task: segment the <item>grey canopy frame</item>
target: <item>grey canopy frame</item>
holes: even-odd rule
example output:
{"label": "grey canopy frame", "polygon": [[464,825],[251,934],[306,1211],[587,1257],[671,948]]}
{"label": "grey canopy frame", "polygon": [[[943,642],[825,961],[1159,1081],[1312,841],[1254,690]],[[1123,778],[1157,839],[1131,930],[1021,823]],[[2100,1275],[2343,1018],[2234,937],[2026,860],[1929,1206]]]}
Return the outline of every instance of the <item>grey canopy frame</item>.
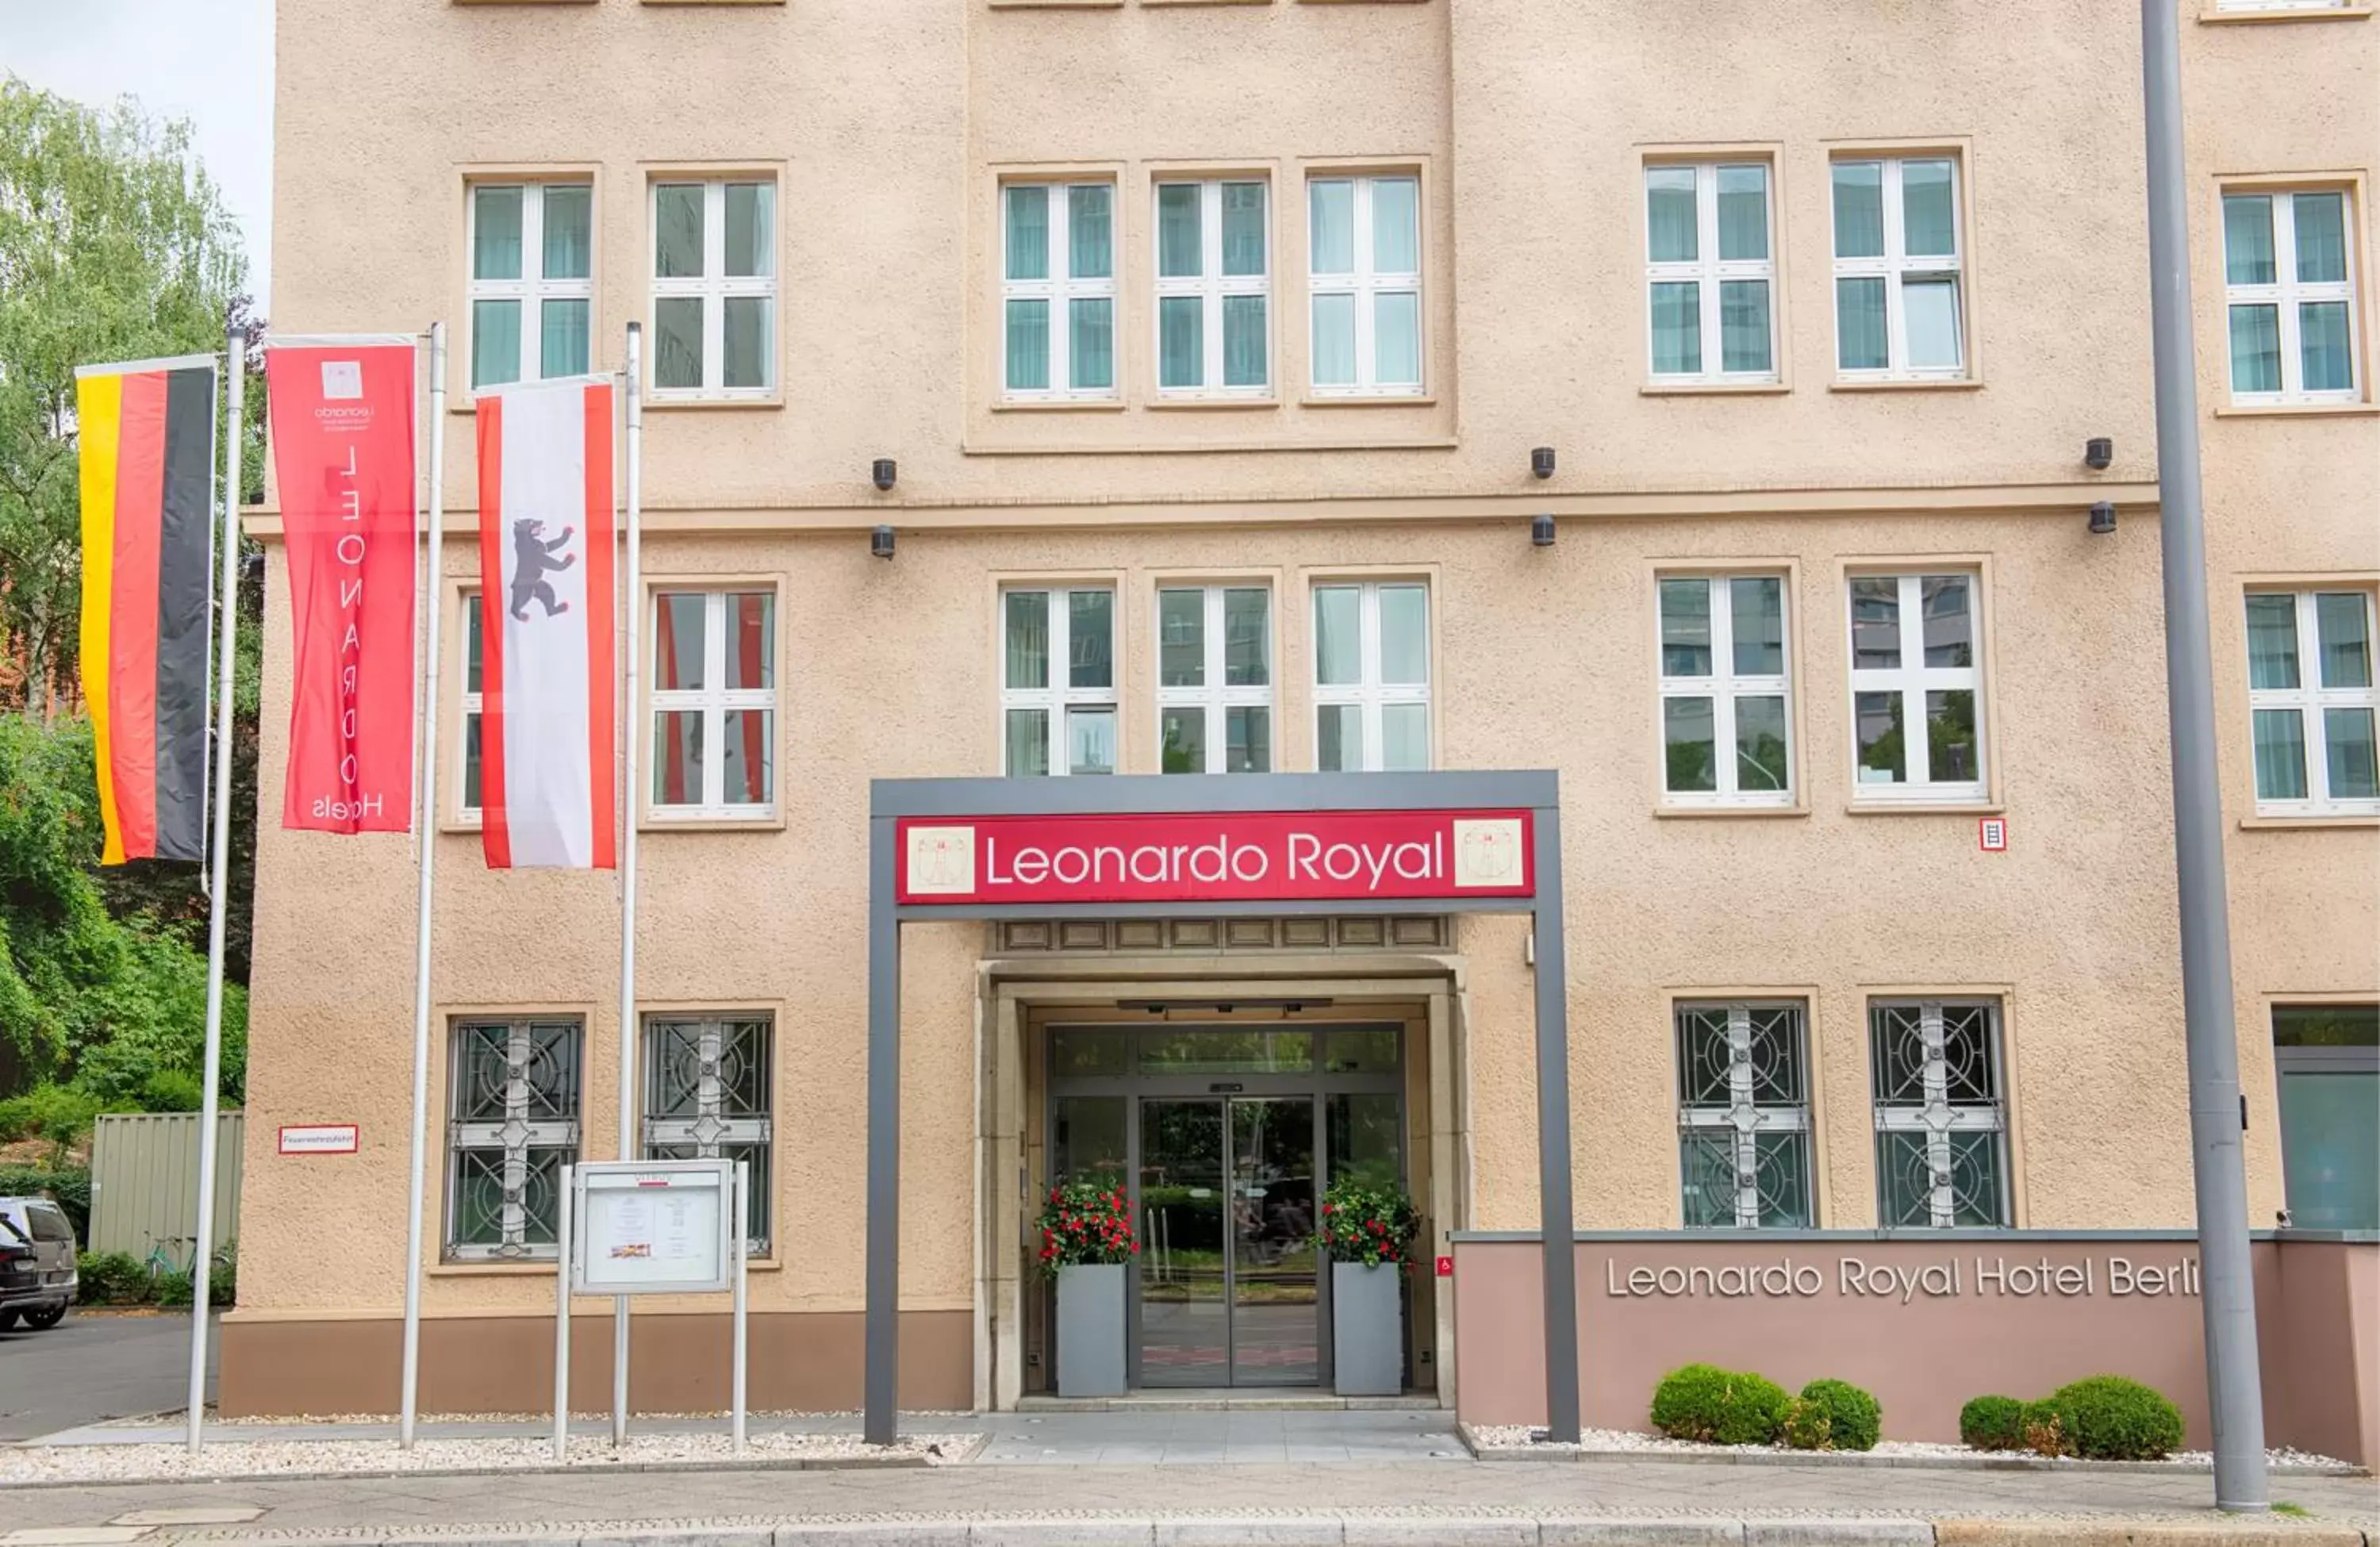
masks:
{"label": "grey canopy frame", "polygon": [[[878,779],[871,782],[869,812],[868,1013],[864,1436],[869,1444],[892,1444],[897,1433],[900,1146],[901,923],[914,920],[1266,915],[1271,917],[1428,911],[1529,914],[1533,930],[1547,1403],[1550,1438],[1571,1443],[1579,1438],[1580,1407],[1560,838],[1558,778],[1552,770],[1043,778]],[[1471,898],[1028,905],[965,903],[903,905],[898,899],[899,821],[984,817],[1478,810],[1527,808],[1533,814],[1532,895]]]}

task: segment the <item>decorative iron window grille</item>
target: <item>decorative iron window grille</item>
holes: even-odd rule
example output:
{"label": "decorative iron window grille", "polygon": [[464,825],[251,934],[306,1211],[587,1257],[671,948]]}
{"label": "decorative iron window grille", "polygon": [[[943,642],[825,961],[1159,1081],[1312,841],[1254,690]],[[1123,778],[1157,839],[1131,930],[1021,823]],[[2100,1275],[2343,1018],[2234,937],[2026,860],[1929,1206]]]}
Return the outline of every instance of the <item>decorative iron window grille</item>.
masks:
{"label": "decorative iron window grille", "polygon": [[1804,1010],[1799,1003],[1679,1004],[1675,1015],[1680,1095],[1679,1116],[1683,1215],[1687,1227],[1806,1227],[1812,1224],[1808,1087]]}
{"label": "decorative iron window grille", "polygon": [[444,1256],[445,1261],[504,1261],[554,1258],[562,1168],[577,1161],[580,1138],[582,1025],[578,1021],[525,1019],[456,1022],[453,1027]]}
{"label": "decorative iron window grille", "polygon": [[1998,1001],[1925,1000],[1870,1003],[1872,1072],[1880,1222],[1885,1228],[1998,1226],[2008,1224],[2006,1124]]}
{"label": "decorative iron window grille", "polygon": [[766,1016],[733,1018],[648,1018],[646,1023],[645,1102],[641,1131],[646,1158],[659,1160],[722,1159],[748,1162],[747,1249],[750,1256],[766,1256],[771,1247],[771,1188],[773,1131],[771,1022]]}

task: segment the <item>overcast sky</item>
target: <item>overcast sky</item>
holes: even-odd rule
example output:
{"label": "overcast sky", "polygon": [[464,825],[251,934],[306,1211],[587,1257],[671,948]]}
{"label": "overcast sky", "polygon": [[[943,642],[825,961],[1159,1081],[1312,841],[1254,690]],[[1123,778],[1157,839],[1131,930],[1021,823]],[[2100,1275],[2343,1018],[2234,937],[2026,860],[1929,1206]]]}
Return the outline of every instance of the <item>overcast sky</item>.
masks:
{"label": "overcast sky", "polygon": [[273,0],[0,0],[0,67],[51,91],[88,104],[105,104],[125,94],[137,98],[153,118],[188,117],[194,127],[197,150],[246,236],[252,289],[261,308],[270,293]]}

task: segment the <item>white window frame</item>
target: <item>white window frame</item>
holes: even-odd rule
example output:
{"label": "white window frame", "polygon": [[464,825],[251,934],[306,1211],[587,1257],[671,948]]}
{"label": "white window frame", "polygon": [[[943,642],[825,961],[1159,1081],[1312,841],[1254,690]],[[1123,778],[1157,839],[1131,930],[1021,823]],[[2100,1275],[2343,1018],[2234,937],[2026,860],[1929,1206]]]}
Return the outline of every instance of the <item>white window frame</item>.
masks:
{"label": "white window frame", "polygon": [[2243,14],[2333,11],[2349,8],[2350,0],[2216,0],[2214,8],[2217,14]]}
{"label": "white window frame", "polygon": [[[1977,569],[1949,566],[1852,572],[1845,577],[1843,591],[1846,655],[1850,667],[1850,747],[1853,800],[1861,804],[1919,803],[1977,803],[1988,798],[1991,770],[1984,678],[1985,628],[1982,576]],[[1974,699],[1977,778],[1971,781],[1939,781],[1932,777],[1930,731],[1925,712],[1928,692],[1971,690]],[[1922,582],[1928,578],[1959,578],[1968,581],[1971,665],[1963,667],[1937,667],[1925,665]],[[1897,784],[1863,782],[1860,777],[1857,700],[1861,693],[1891,692],[1901,697],[1904,779]],[[1852,591],[1853,582],[1884,579],[1897,580],[1901,664],[1895,668],[1869,668],[1857,665]]]}
{"label": "white window frame", "polygon": [[[1123,722],[1117,684],[1121,676],[1121,617],[1116,605],[1117,588],[1108,584],[1074,585],[1020,583],[1001,588],[998,640],[1002,688],[1000,705],[999,738],[1002,775],[1031,778],[1026,774],[1007,775],[1007,718],[1011,709],[1044,710],[1045,765],[1049,777],[1072,776],[1067,715],[1072,708],[1107,708],[1115,718],[1117,764],[1123,763]],[[1014,687],[1007,680],[1008,654],[1006,612],[1010,595],[1041,593],[1048,597],[1048,682],[1040,688]],[[1077,592],[1101,593],[1111,598],[1111,683],[1102,688],[1071,687],[1071,597]]]}
{"label": "white window frame", "polygon": [[[471,335],[465,342],[465,380],[470,383],[476,354],[477,303],[482,300],[514,300],[519,307],[519,382],[542,380],[542,303],[547,300],[578,299],[588,302],[589,371],[592,367],[597,324],[593,298],[593,274],[597,243],[594,189],[590,179],[552,178],[530,183],[490,178],[468,184],[466,250],[467,278],[466,324]],[[480,191],[497,188],[517,188],[522,191],[521,276],[514,280],[482,279],[469,271],[477,262],[476,226]],[[587,190],[589,197],[589,276],[556,280],[544,276],[543,208],[545,192],[554,187]],[[468,390],[473,399],[483,387],[498,387],[511,383],[471,384]]]}
{"label": "white window frame", "polygon": [[[762,1011],[681,1014],[648,1012],[643,1017],[644,1091],[638,1115],[642,1153],[646,1159],[722,1159],[729,1148],[759,1151],[749,1162],[750,1207],[747,1221],[747,1257],[765,1258],[771,1249],[774,1208],[774,1111],[777,1087],[776,1023],[771,1012]],[[730,1111],[727,1084],[722,1077],[731,1026],[757,1026],[762,1107],[757,1114]],[[664,1033],[672,1026],[694,1029],[697,1066],[691,1115],[657,1115],[665,1065]],[[658,1155],[663,1150],[692,1151],[691,1155]]]}
{"label": "white window frame", "polygon": [[[1425,397],[1429,372],[1430,331],[1423,271],[1427,262],[1427,212],[1417,171],[1363,175],[1317,172],[1307,177],[1308,322],[1308,385],[1314,396],[1339,398]],[[1415,188],[1415,269],[1409,272],[1378,272],[1373,214],[1375,189],[1380,182],[1411,182]],[[1326,384],[1313,379],[1315,304],[1326,296],[1354,296],[1356,383]],[[1417,378],[1412,384],[1381,384],[1378,378],[1376,301],[1380,295],[1409,292],[1415,297]],[[1332,182],[1351,183],[1352,274],[1325,274],[1314,271],[1312,201],[1316,187]]]}
{"label": "white window frame", "polygon": [[[1832,256],[1833,280],[1882,277],[1886,282],[1887,365],[1884,369],[1845,369],[1841,364],[1841,312],[1839,285],[1830,285],[1830,301],[1835,316],[1833,359],[1838,379],[1851,383],[1884,381],[1963,381],[1970,378],[1973,349],[1969,336],[1970,283],[1965,272],[1963,156],[1946,150],[1896,154],[1846,152],[1831,157],[1828,165],[1830,252],[1835,241],[1833,214],[1834,174],[1842,165],[1880,164],[1885,247],[1884,255],[1864,257]],[[1941,274],[1955,276],[1958,362],[1955,366],[1916,368],[1909,365],[1904,282],[1911,275]],[[1905,252],[1906,240],[1903,171],[1909,162],[1945,162],[1950,170],[1952,253],[1912,256]]]}
{"label": "white window frame", "polygon": [[[1435,676],[1435,607],[1431,586],[1420,579],[1358,580],[1318,579],[1312,584],[1312,641],[1314,666],[1312,727],[1318,770],[1319,766],[1322,713],[1327,707],[1354,705],[1362,709],[1363,766],[1360,772],[1384,772],[1383,707],[1393,704],[1420,704],[1426,711],[1426,744],[1430,754],[1425,767],[1435,767],[1437,724],[1429,679]],[[1384,587],[1417,589],[1423,596],[1425,634],[1423,655],[1425,680],[1418,684],[1387,684],[1382,681],[1380,594]],[[1320,679],[1321,667],[1319,592],[1328,590],[1354,590],[1359,593],[1359,658],[1362,680],[1354,684],[1324,684]]]}
{"label": "white window frame", "polygon": [[[455,740],[454,774],[457,817],[469,823],[482,820],[482,807],[467,801],[470,724],[479,719],[484,734],[484,694],[470,688],[470,642],[474,632],[481,627],[480,608],[481,593],[477,588],[461,591],[460,640],[456,679],[459,713]],[[483,737],[481,751],[483,782],[486,748]]]}
{"label": "white window frame", "polygon": [[[1644,167],[1646,258],[1645,339],[1648,379],[1657,385],[1723,385],[1775,384],[1781,379],[1778,317],[1779,298],[1776,261],[1775,167],[1767,158],[1732,158],[1715,162],[1648,161]],[[1720,259],[1717,178],[1721,169],[1758,168],[1764,177],[1764,219],[1767,257],[1759,261]],[[1721,295],[1723,282],[1765,281],[1768,288],[1769,367],[1765,371],[1729,371],[1724,369]],[[1665,372],[1657,369],[1652,299],[1655,284],[1696,283],[1704,370],[1693,372]],[[1650,177],[1657,172],[1692,171],[1695,177],[1697,258],[1691,261],[1656,261],[1651,258]]]}
{"label": "white window frame", "polygon": [[[442,1259],[446,1261],[551,1261],[558,1254],[554,1242],[528,1242],[529,1215],[523,1199],[527,1196],[530,1151],[555,1149],[565,1152],[553,1175],[558,1192],[561,1167],[575,1163],[583,1139],[586,1094],[586,1029],[583,1017],[568,1015],[452,1017],[448,1023],[447,1121]],[[504,1087],[504,1118],[464,1120],[455,1115],[467,1066],[459,1053],[466,1033],[475,1029],[503,1029],[506,1036],[508,1078]],[[462,1157],[478,1152],[501,1153],[505,1200],[501,1220],[501,1240],[493,1244],[458,1242],[454,1236],[462,1215]],[[539,1027],[566,1028],[572,1036],[570,1107],[565,1115],[539,1115],[530,1110],[531,1090],[526,1073],[535,1060],[535,1036]]]}
{"label": "white window frame", "polygon": [[[1111,402],[1120,399],[1124,368],[1124,331],[1117,280],[1123,246],[1117,179],[1111,177],[1079,177],[1063,179],[1026,178],[1000,183],[997,206],[1002,287],[1000,377],[1002,399],[1012,402]],[[1008,302],[1018,299],[1045,299],[1049,345],[1048,389],[1010,387],[1006,374]],[[1103,387],[1078,388],[1072,385],[1071,302],[1099,298],[1111,301],[1111,384]],[[1110,190],[1110,259],[1107,276],[1077,278],[1071,274],[1071,189],[1088,186]],[[1010,279],[1007,202],[1011,191],[1037,188],[1047,190],[1047,274],[1041,279]]]}
{"label": "white window frame", "polygon": [[[1677,1058],[1678,1119],[1682,1150],[1688,1135],[1722,1135],[1732,1140],[1732,1172],[1736,1181],[1733,1221],[1728,1225],[1700,1228],[1815,1228],[1817,1223],[1807,1002],[1779,1000],[1678,1000],[1672,1006],[1673,1055]],[[1794,1224],[1764,1225],[1758,1180],[1758,1135],[1782,1133],[1802,1135],[1802,1188],[1806,1217]],[[1688,1017],[1724,1012],[1730,1053],[1726,1102],[1688,1101],[1690,1073],[1686,1066]],[[1753,1016],[1780,1013],[1791,1016],[1799,1090],[1792,1101],[1761,1100],[1759,1066],[1755,1058]]]}
{"label": "white window frame", "polygon": [[[1276,609],[1270,585],[1261,580],[1198,585],[1160,583],[1153,621],[1157,684],[1155,737],[1162,757],[1164,718],[1169,710],[1195,709],[1203,711],[1206,767],[1192,772],[1228,774],[1228,710],[1235,708],[1262,708],[1268,712],[1268,767],[1251,772],[1272,772],[1279,766],[1279,716],[1274,705],[1274,683],[1278,674],[1273,631]],[[1227,591],[1259,591],[1266,596],[1265,684],[1258,686],[1228,686],[1224,680],[1228,640],[1225,635]],[[1167,686],[1163,680],[1163,597],[1168,592],[1196,592],[1203,598],[1203,683],[1198,686]]]}
{"label": "white window frame", "polygon": [[[2316,598],[2325,595],[2353,595],[2363,607],[2366,648],[2375,668],[2370,675],[2380,685],[2380,632],[2373,591],[2354,585],[2287,590],[2258,588],[2246,596],[2286,595],[2292,599],[2299,685],[2296,688],[2254,688],[2251,661],[2249,736],[2252,789],[2260,816],[2369,817],[2380,814],[2380,799],[2333,799],[2329,794],[2325,709],[2367,709],[2380,721],[2380,686],[2332,688],[2322,685],[2323,662]],[[2307,798],[2301,800],[2265,798],[2254,786],[2254,715],[2257,711],[2290,711],[2300,714]]]}
{"label": "white window frame", "polygon": [[[1263,400],[1273,396],[1273,336],[1276,308],[1270,295],[1273,264],[1272,191],[1269,178],[1257,176],[1201,179],[1162,178],[1152,186],[1150,262],[1156,298],[1151,321],[1152,357],[1159,395],[1167,399]],[[1265,267],[1254,275],[1226,275],[1223,272],[1223,190],[1227,185],[1255,185],[1264,192]],[[1258,384],[1236,386],[1225,385],[1224,310],[1226,298],[1258,298],[1265,301],[1265,380]],[[1168,276],[1162,274],[1161,202],[1165,189],[1193,186],[1200,190],[1201,274],[1194,276]],[[1197,298],[1202,301],[1202,384],[1196,386],[1169,386],[1163,384],[1163,303],[1167,298]]]}
{"label": "white window frame", "polygon": [[[1657,669],[1659,712],[1655,729],[1664,805],[1681,808],[1791,808],[1800,797],[1794,766],[1797,759],[1791,678],[1793,621],[1790,575],[1779,571],[1742,570],[1719,574],[1672,572],[1657,575],[1655,595]],[[1736,700],[1740,697],[1782,697],[1786,734],[1786,787],[1780,791],[1744,791],[1739,788],[1736,741]],[[1779,590],[1783,670],[1774,675],[1739,675],[1734,671],[1732,586],[1738,580],[1775,580]],[[1667,704],[1671,699],[1708,698],[1713,701],[1717,790],[1677,792],[1668,788]],[[1671,676],[1666,669],[1661,587],[1675,582],[1705,582],[1709,590],[1712,673],[1706,676]]]}
{"label": "white window frame", "polygon": [[[650,286],[647,321],[648,337],[658,340],[658,305],[664,298],[698,298],[702,303],[703,384],[699,388],[660,387],[658,347],[648,350],[646,387],[653,402],[771,400],[778,390],[782,306],[778,299],[782,218],[780,190],[775,177],[754,175],[718,177],[656,175],[648,179],[646,253]],[[692,185],[704,189],[703,273],[698,276],[660,276],[658,195],[662,188]],[[770,189],[766,274],[726,275],[725,196],[729,186],[762,186]],[[767,327],[761,353],[764,380],[758,387],[724,386],[724,305],[728,298],[765,298]]]}
{"label": "white window frame", "polygon": [[[2220,197],[2269,199],[2276,282],[2265,285],[2228,282],[2228,221],[2221,224],[2226,235],[2221,258],[2225,278],[2224,339],[2227,385],[2231,402],[2241,407],[2361,403],[2363,390],[2360,308],[2356,292],[2358,213],[2353,189],[2344,185],[2268,188],[2250,184],[2223,187]],[[2298,280],[2294,203],[2300,194],[2339,197],[2346,250],[2345,278],[2336,282],[2307,283]],[[2277,310],[2281,388],[2273,392],[2243,392],[2235,387],[2229,322],[2233,307],[2270,305]],[[2346,305],[2350,385],[2344,389],[2305,390],[2301,305],[2341,301]]]}
{"label": "white window frame", "polygon": [[[1870,1090],[1876,1139],[1878,1220],[1883,1228],[1957,1228],[1952,1133],[1990,1133],[1996,1158],[1997,1219],[1983,1229],[2012,1225],[2014,1182],[2008,1136],[2008,1066],[2001,1001],[1980,997],[1906,998],[1878,997],[1868,1002]],[[1932,1179],[1926,1225],[1897,1225],[1882,1217],[1886,1175],[1883,1164],[1884,1137],[1896,1132],[1924,1135]],[[1876,1024],[1880,1015],[1916,1012],[1925,1055],[1919,1101],[1887,1102],[1883,1098]],[[1951,1102],[1944,1012],[1979,1010],[1985,1016],[1990,1095],[1987,1101]]]}
{"label": "white window frame", "polygon": [[[646,603],[646,680],[648,684],[643,761],[654,764],[643,770],[640,796],[648,819],[658,822],[773,820],[777,810],[783,714],[776,688],[730,689],[725,686],[729,596],[761,595],[771,599],[771,659],[765,663],[771,681],[783,681],[783,667],[774,657],[783,636],[782,601],[774,586],[763,584],[705,586],[657,583],[649,587]],[[662,713],[700,713],[704,759],[702,799],[689,804],[664,804],[656,798],[652,780],[659,771],[656,746]],[[661,639],[660,603],[664,596],[698,596],[704,600],[702,688],[662,690],[658,665]],[[762,803],[730,803],[724,799],[726,715],[735,711],[768,711],[770,798]]]}

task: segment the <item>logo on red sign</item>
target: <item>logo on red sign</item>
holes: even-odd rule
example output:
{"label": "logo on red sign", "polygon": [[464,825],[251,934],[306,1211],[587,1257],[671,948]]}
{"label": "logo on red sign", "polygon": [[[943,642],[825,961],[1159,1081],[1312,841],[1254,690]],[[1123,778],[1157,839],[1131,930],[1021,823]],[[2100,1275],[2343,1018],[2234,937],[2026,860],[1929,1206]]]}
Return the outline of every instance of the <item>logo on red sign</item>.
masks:
{"label": "logo on red sign", "polygon": [[897,896],[902,904],[1184,902],[1451,898],[1530,895],[1532,819],[1526,810],[1439,811],[1366,811],[905,819],[899,824],[904,865]]}
{"label": "logo on red sign", "polygon": [[1436,1273],[1439,1277],[1452,1277],[1454,1271],[1454,1259],[1451,1256],[1439,1256],[1436,1260]]}

